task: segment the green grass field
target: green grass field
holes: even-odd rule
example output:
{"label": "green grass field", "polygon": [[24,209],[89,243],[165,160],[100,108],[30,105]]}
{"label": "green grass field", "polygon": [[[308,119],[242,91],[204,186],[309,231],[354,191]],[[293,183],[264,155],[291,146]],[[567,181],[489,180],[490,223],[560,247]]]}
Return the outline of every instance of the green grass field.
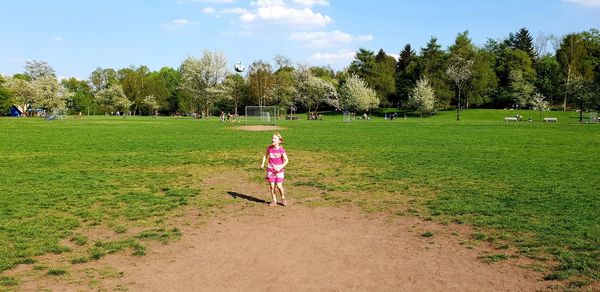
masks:
{"label": "green grass field", "polygon": [[[559,123],[541,123],[538,112],[520,111],[526,121],[530,115],[535,122],[504,122],[504,116],[514,116],[514,111],[492,110],[471,110],[462,112],[461,122],[455,122],[455,112],[443,112],[433,117],[386,120],[382,118],[344,123],[341,116],[325,116],[323,121],[280,121],[291,163],[287,172],[287,185],[312,187],[318,190],[319,204],[355,204],[369,212],[385,212],[398,215],[411,214],[445,223],[469,224],[478,229],[473,239],[495,243],[501,250],[511,247],[517,250],[517,255],[533,258],[544,264],[556,262],[547,273],[546,279],[566,279],[582,284],[600,280],[600,124],[578,124],[578,114],[574,112],[545,112],[544,117],[558,117]],[[73,254],[73,264],[99,258],[108,253],[129,249],[141,256],[144,252],[144,241],[150,239],[167,240],[181,236],[177,229],[162,223],[172,211],[190,204],[207,208],[228,204],[227,197],[214,196],[209,189],[200,188],[192,181],[214,169],[235,168],[245,172],[258,183],[263,173],[257,170],[264,148],[270,141],[271,132],[236,131],[236,126],[218,123],[218,118],[203,120],[163,117],[156,119],[145,117],[86,117],[81,120],[71,119],[50,121],[34,118],[0,118],[0,272],[9,269],[20,263],[35,263],[35,256],[47,253],[75,253],[59,243],[67,239],[88,249],[84,254]],[[108,228],[116,233],[125,233],[129,228],[143,226],[146,230],[132,237],[111,242],[89,242],[79,231],[97,226]]]}

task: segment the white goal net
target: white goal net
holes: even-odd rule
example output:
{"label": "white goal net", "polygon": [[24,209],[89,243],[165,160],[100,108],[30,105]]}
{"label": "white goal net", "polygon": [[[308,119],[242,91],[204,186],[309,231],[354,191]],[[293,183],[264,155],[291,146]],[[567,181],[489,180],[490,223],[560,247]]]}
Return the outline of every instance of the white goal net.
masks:
{"label": "white goal net", "polygon": [[245,118],[246,124],[256,124],[273,125],[277,125],[277,108],[274,106],[245,106]]}

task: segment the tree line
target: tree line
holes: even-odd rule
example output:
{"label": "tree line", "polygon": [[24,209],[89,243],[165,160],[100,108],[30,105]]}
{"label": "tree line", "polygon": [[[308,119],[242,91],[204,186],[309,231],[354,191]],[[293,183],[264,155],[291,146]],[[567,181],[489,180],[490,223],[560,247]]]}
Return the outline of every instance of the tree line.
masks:
{"label": "tree line", "polygon": [[461,110],[472,108],[497,108],[578,109],[582,115],[585,110],[600,110],[600,33],[597,29],[560,36],[540,34],[534,39],[525,27],[501,40],[490,39],[481,47],[474,45],[467,31],[458,34],[453,44],[444,51],[434,36],[417,52],[409,43],[404,46],[397,59],[389,55],[382,49],[377,52],[362,48],[357,51],[353,60],[345,69],[337,71],[329,67],[300,65],[293,66],[289,57],[275,55],[273,64],[262,60],[255,60],[242,75],[229,71],[227,59],[221,52],[204,51],[200,57],[189,56],[176,68],[165,67],[153,72],[146,66],[132,66],[122,69],[96,68],[85,81],[74,78],[58,80],[52,67],[43,61],[26,61],[24,73],[0,77],[0,113],[5,114],[10,107],[16,106],[21,109],[56,111],[75,113],[100,114],[119,111],[134,115],[169,114],[200,114],[208,116],[222,110],[236,115],[246,105],[274,105],[287,112],[314,112],[324,108],[353,111],[366,111],[379,107],[393,108],[425,114],[432,114],[439,110],[456,109],[459,120]]}

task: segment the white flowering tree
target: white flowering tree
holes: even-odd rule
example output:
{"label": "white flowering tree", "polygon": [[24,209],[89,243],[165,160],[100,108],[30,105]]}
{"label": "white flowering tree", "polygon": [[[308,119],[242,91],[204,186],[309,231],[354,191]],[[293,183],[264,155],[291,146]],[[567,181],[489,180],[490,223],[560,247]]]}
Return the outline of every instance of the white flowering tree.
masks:
{"label": "white flowering tree", "polygon": [[122,111],[128,111],[131,106],[134,103],[128,99],[123,90],[121,86],[117,84],[111,84],[108,88],[101,90],[97,93],[97,97],[100,103],[104,105],[108,109],[115,111],[119,110]]}
{"label": "white flowering tree", "polygon": [[142,101],[142,104],[148,108],[152,115],[159,107],[159,104],[156,97],[153,95],[147,95],[149,96],[145,96]]}
{"label": "white flowering tree", "polygon": [[53,77],[42,77],[32,81],[32,87],[34,92],[35,102],[34,104],[39,108],[45,109],[46,111],[55,113],[60,112],[66,112],[66,107],[67,99],[69,95],[59,84],[57,80]]}
{"label": "white flowering tree", "polygon": [[425,77],[424,77],[417,81],[416,85],[411,91],[408,101],[408,106],[418,111],[419,111],[420,115],[427,114],[431,114],[434,112],[435,98],[435,94],[433,89],[429,83],[429,80]]}
{"label": "white flowering tree", "polygon": [[319,105],[325,102],[331,102],[333,100],[337,100],[338,96],[337,90],[335,88],[331,83],[320,78],[314,76],[307,67],[301,67],[294,71],[293,75],[296,82],[296,88],[295,92],[296,96],[295,100],[307,108],[309,117],[310,117],[311,112],[318,110]]}
{"label": "white flowering tree", "polygon": [[28,107],[34,103],[34,93],[33,88],[28,81],[16,78],[9,78],[6,84],[6,86],[11,96],[11,103],[15,105],[22,113],[25,113]]}
{"label": "white flowering tree", "polygon": [[379,99],[378,99],[375,91],[369,88],[365,82],[359,77],[353,74],[345,82],[340,89],[339,100],[339,107],[342,109],[352,111],[367,111],[372,108],[376,108],[379,104]]}
{"label": "white flowering tree", "polygon": [[461,96],[461,91],[467,80],[471,78],[473,70],[472,69],[474,61],[465,59],[458,55],[451,57],[449,65],[445,73],[453,80],[458,91],[457,100],[457,121],[460,120]]}
{"label": "white flowering tree", "polygon": [[538,110],[540,115],[540,121],[542,118],[542,112],[545,111],[549,110],[549,105],[548,101],[546,101],[544,96],[543,95],[539,93],[535,93],[533,97],[531,98],[530,103],[532,107],[534,110]]}
{"label": "white flowering tree", "polygon": [[181,66],[182,80],[182,87],[190,96],[195,108],[199,104],[201,104],[206,117],[210,116],[210,109],[219,96],[217,86],[224,81],[228,73],[227,66],[227,60],[224,54],[217,52],[204,51],[203,55],[200,59],[193,57],[189,57],[184,60]]}

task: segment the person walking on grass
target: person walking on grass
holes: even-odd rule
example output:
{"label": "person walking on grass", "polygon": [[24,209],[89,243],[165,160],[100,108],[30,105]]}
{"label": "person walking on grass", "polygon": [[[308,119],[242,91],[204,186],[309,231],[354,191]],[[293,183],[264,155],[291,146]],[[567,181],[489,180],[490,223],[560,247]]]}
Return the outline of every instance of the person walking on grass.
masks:
{"label": "person walking on grass", "polygon": [[277,200],[275,192],[275,187],[277,187],[281,197],[281,203],[283,206],[287,206],[287,202],[285,198],[285,192],[283,186],[285,168],[289,161],[285,150],[281,144],[283,144],[283,138],[280,133],[275,133],[272,137],[272,144],[268,146],[262,160],[261,169],[264,169],[265,163],[268,160],[266,175],[266,179],[270,184],[270,190],[272,198],[272,202],[267,205],[273,207],[277,205]]}

